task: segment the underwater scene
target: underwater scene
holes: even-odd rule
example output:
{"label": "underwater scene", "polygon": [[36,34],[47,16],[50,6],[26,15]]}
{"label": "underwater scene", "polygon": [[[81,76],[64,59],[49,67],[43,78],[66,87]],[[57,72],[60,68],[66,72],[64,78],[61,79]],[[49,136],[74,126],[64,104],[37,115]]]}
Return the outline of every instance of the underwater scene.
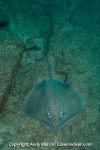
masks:
{"label": "underwater scene", "polygon": [[46,150],[100,150],[100,1],[98,0],[23,0],[0,0],[0,150]]}

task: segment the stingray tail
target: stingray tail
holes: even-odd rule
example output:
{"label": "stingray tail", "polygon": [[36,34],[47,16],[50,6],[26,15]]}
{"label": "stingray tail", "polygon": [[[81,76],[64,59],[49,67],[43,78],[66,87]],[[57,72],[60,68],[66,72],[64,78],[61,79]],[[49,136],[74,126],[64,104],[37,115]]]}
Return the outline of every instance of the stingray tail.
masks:
{"label": "stingray tail", "polygon": [[53,77],[52,72],[52,68],[47,54],[46,55],[46,59],[48,67],[49,75],[50,79],[54,78]]}
{"label": "stingray tail", "polygon": [[48,57],[48,53],[50,49],[50,41],[51,37],[53,34],[53,23],[52,12],[50,12],[47,10],[46,9],[45,13],[48,18],[48,23],[49,27],[47,37],[46,35],[46,39],[44,43],[44,52],[46,59],[48,67],[49,75],[50,79],[54,78],[53,77],[52,72],[52,68]]}

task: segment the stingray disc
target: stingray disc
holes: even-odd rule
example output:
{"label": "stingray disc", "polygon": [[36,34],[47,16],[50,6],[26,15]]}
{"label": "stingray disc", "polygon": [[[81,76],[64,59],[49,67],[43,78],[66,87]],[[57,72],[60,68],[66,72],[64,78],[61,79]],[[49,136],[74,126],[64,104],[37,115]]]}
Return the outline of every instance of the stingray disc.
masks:
{"label": "stingray disc", "polygon": [[45,125],[53,130],[56,130],[61,128],[68,123],[69,119],[70,121],[71,119],[82,111],[86,104],[86,103],[83,97],[77,89],[72,85],[68,83],[63,82],[56,79],[45,79],[41,81],[34,86],[26,97],[23,105],[22,108],[25,114],[29,115],[32,118],[39,121],[41,123]]}

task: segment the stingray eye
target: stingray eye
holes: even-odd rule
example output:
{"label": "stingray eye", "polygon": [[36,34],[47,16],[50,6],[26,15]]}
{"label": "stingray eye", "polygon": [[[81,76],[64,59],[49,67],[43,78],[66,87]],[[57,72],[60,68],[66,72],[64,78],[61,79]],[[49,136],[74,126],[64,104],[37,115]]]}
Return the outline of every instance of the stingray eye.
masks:
{"label": "stingray eye", "polygon": [[64,117],[63,116],[63,114],[61,110],[59,114],[60,118]]}
{"label": "stingray eye", "polygon": [[48,118],[52,118],[52,116],[51,112],[49,112],[47,113],[48,117]]}

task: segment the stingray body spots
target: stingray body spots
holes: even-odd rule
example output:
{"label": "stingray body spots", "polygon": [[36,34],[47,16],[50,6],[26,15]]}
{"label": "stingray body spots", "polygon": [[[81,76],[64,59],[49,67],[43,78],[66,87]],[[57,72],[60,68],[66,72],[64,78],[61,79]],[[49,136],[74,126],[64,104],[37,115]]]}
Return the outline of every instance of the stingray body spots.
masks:
{"label": "stingray body spots", "polygon": [[56,111],[56,108],[55,111],[51,111],[53,110],[47,112],[47,117],[50,119],[55,120],[59,119],[63,117],[63,112],[59,110],[60,111]]}

